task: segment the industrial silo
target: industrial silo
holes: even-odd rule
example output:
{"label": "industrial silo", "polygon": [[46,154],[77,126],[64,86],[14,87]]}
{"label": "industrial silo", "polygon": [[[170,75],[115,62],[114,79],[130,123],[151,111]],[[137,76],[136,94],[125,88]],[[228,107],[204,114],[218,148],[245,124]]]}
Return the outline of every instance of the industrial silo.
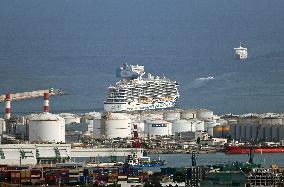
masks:
{"label": "industrial silo", "polygon": [[214,120],[210,120],[212,121],[206,121],[205,124],[205,129],[208,133],[208,135],[213,136],[214,134],[213,130],[214,126],[220,125],[220,123],[218,123]]}
{"label": "industrial silo", "polygon": [[173,120],[172,127],[172,132],[173,134],[183,132],[192,131],[192,125],[190,121],[186,120],[175,120],[174,122]]}
{"label": "industrial silo", "polygon": [[245,140],[250,141],[252,140],[252,126],[254,125],[245,125],[246,131]]}
{"label": "industrial silo", "polygon": [[261,125],[259,125],[258,132],[258,140],[264,141],[265,139],[265,126]]}
{"label": "industrial silo", "polygon": [[275,115],[270,115],[272,116],[266,116],[262,118],[261,119],[261,124],[264,125],[278,125],[282,124],[282,119],[279,117]]}
{"label": "industrial silo", "polygon": [[196,117],[199,119],[204,120],[209,119],[213,119],[213,111],[206,109],[198,109],[200,110],[196,110]]}
{"label": "industrial silo", "polygon": [[29,141],[32,142],[65,142],[65,120],[61,117],[58,115],[53,114],[45,112],[46,113],[36,114],[32,115],[28,117],[29,123]]}
{"label": "industrial silo", "polygon": [[276,142],[280,141],[279,136],[279,126],[281,125],[273,125],[272,128],[272,141],[278,141]]}
{"label": "industrial silo", "polygon": [[226,138],[230,136],[230,126],[228,125],[222,125],[222,137]]}
{"label": "industrial silo", "polygon": [[236,139],[236,124],[231,124],[229,125],[230,127],[230,131],[229,132],[231,139]]}
{"label": "industrial silo", "polygon": [[243,125],[245,124],[241,125],[241,131],[240,138],[241,140],[245,140],[246,138],[246,126],[248,125]]}
{"label": "industrial silo", "polygon": [[241,126],[243,125],[237,124],[236,123],[235,130],[236,134],[235,132],[236,138],[234,139],[239,140],[241,139]]}
{"label": "industrial silo", "polygon": [[258,139],[258,135],[260,127],[260,125],[251,125],[251,137],[253,141],[254,139],[254,141]]}
{"label": "industrial silo", "polygon": [[190,110],[185,110],[181,111],[180,116],[181,119],[186,119],[187,120],[196,118],[196,112],[197,111],[193,110],[188,109]]}
{"label": "industrial silo", "polygon": [[260,124],[260,118],[258,114],[243,114],[245,115],[241,115],[241,117],[239,119],[239,123],[243,125],[251,124],[252,125],[256,125]]}
{"label": "industrial silo", "polygon": [[180,111],[176,110],[167,110],[163,111],[163,120],[170,121],[179,120],[180,118]]}
{"label": "industrial silo", "polygon": [[279,128],[278,137],[279,135],[279,140],[284,140],[284,125],[280,125]]}
{"label": "industrial silo", "polygon": [[103,135],[107,138],[118,138],[116,137],[124,138],[131,137],[131,121],[127,116],[122,113],[107,113],[101,116],[101,135]]}
{"label": "industrial silo", "polygon": [[216,138],[222,138],[222,126],[220,125],[216,125],[218,126],[214,126],[213,129],[213,137]]}
{"label": "industrial silo", "polygon": [[146,121],[145,126],[145,134],[149,137],[161,136],[165,136],[172,135],[172,124],[169,122],[162,120],[154,120],[152,121]]}
{"label": "industrial silo", "polygon": [[272,141],[272,129],[271,125],[264,125],[264,136],[266,141]]}

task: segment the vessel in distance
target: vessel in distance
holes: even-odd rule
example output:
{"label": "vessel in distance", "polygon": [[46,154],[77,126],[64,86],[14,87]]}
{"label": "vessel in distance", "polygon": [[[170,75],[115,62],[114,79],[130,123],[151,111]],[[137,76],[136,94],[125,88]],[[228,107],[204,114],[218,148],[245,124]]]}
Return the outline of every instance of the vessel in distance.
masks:
{"label": "vessel in distance", "polygon": [[179,84],[175,81],[165,78],[166,77],[161,78],[157,76],[154,76],[149,73],[146,78],[143,77],[145,73],[144,66],[138,65],[133,65],[123,64],[117,71],[117,77],[122,78],[114,85],[108,87],[107,96],[106,100],[104,102],[104,110],[112,112],[129,111],[138,111],[145,110],[162,109],[167,108],[175,106],[176,102],[179,97],[179,93],[177,88]]}
{"label": "vessel in distance", "polygon": [[234,48],[236,58],[241,59],[239,60],[243,60],[247,58],[248,57],[248,53],[247,48],[243,47],[242,46],[240,41],[240,46],[238,48]]}
{"label": "vessel in distance", "polygon": [[225,153],[228,154],[248,154],[250,153],[250,149],[252,149],[252,152],[255,153],[261,153],[259,154],[266,153],[284,153],[284,147],[282,146],[274,146],[276,147],[268,146],[236,146],[230,145],[225,148]]}

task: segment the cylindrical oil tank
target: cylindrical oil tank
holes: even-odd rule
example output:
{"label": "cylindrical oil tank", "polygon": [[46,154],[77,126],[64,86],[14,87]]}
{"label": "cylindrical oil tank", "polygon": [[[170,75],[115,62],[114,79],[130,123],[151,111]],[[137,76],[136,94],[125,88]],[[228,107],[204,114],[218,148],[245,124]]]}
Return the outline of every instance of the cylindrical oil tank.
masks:
{"label": "cylindrical oil tank", "polygon": [[252,125],[256,125],[260,124],[260,119],[258,114],[244,114],[246,115],[242,115],[239,119],[239,123],[243,125],[252,124]]}
{"label": "cylindrical oil tank", "polygon": [[269,125],[265,125],[264,133],[265,131],[264,136],[266,141],[272,141],[272,127]]}
{"label": "cylindrical oil tank", "polygon": [[222,137],[226,138],[230,136],[230,126],[228,125],[222,125]]}
{"label": "cylindrical oil tank", "polygon": [[107,114],[101,117],[101,132],[103,132],[102,134],[107,138],[115,138],[119,137],[122,138],[126,138],[131,137],[131,121],[127,116],[122,113],[107,113]]}
{"label": "cylindrical oil tank", "polygon": [[80,117],[74,114],[68,113],[60,113],[62,114],[58,114],[63,118],[64,118],[65,122],[65,124],[73,124],[80,123]]}
{"label": "cylindrical oil tank", "polygon": [[53,114],[49,113],[42,113],[40,114],[36,114],[29,116],[28,121],[29,119],[29,141],[32,142],[65,142],[65,120],[61,117],[58,115]]}
{"label": "cylindrical oil tank", "polygon": [[261,118],[261,124],[264,125],[278,125],[282,124],[282,119],[278,117],[274,116],[276,117],[270,116],[272,117],[267,117]]}
{"label": "cylindrical oil tank", "polygon": [[194,120],[195,131],[205,131],[205,122],[200,120]]}
{"label": "cylindrical oil tank", "polygon": [[246,131],[246,135],[245,140],[249,141],[252,140],[252,126],[254,125],[245,125]]}
{"label": "cylindrical oil tank", "polygon": [[181,119],[180,118],[180,111],[176,110],[165,110],[163,113],[163,119],[167,121],[172,121]]}
{"label": "cylindrical oil tank", "polygon": [[243,125],[237,124],[235,128],[237,129],[235,131],[236,133],[235,132],[236,138],[234,139],[239,140],[241,139],[241,126]]}
{"label": "cylindrical oil tank", "polygon": [[276,141],[279,142],[280,141],[279,136],[279,126],[281,125],[273,125],[272,128],[272,141]]}
{"label": "cylindrical oil tank", "polygon": [[213,115],[213,111],[206,109],[198,109],[200,110],[196,110],[196,117],[199,119],[204,120],[208,119],[212,119],[214,114]]}
{"label": "cylindrical oil tank", "polygon": [[173,134],[183,132],[192,131],[192,125],[190,121],[186,120],[176,120],[172,122],[172,132]]}
{"label": "cylindrical oil tank", "polygon": [[214,120],[210,121],[206,121],[205,124],[205,130],[209,133],[207,134],[213,137],[214,133],[213,130],[214,126],[220,125],[220,123],[218,123]]}
{"label": "cylindrical oil tank", "polygon": [[194,110],[183,110],[182,112],[181,110],[180,117],[182,119],[186,119],[187,120],[196,118],[196,111]]}
{"label": "cylindrical oil tank", "polygon": [[162,120],[155,120],[153,121],[146,121],[145,126],[145,132],[146,136],[150,137],[161,136],[165,136],[172,135],[172,123]]}
{"label": "cylindrical oil tank", "polygon": [[101,126],[102,121],[105,121],[103,120],[102,119],[102,114],[98,115],[93,116],[93,137],[96,138],[100,138],[102,134],[101,129],[102,124]]}
{"label": "cylindrical oil tank", "polygon": [[222,126],[221,125],[217,125],[213,127],[213,137],[218,138],[222,138]]}

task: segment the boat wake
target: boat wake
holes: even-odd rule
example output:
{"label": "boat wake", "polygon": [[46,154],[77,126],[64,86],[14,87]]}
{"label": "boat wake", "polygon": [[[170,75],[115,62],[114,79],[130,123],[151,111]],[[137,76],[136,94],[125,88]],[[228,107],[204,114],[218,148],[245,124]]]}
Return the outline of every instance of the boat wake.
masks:
{"label": "boat wake", "polygon": [[210,77],[204,77],[198,78],[191,82],[189,85],[190,88],[198,88],[204,86],[210,81],[216,79],[212,76],[208,76]]}

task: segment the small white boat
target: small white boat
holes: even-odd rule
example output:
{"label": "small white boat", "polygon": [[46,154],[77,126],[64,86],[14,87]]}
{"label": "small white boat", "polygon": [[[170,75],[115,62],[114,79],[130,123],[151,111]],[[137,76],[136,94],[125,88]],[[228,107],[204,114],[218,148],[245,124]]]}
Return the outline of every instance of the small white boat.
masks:
{"label": "small white boat", "polygon": [[236,57],[237,58],[243,60],[247,58],[248,56],[247,48],[242,47],[241,43],[240,41],[240,46],[238,48],[234,48],[235,53]]}

